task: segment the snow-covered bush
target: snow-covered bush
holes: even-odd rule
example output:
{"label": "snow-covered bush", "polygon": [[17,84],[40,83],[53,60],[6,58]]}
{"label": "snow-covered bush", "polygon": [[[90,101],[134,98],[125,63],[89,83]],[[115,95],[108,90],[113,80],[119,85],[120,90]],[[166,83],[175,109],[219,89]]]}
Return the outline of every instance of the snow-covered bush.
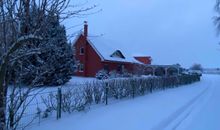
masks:
{"label": "snow-covered bush", "polygon": [[83,93],[84,89],[80,88],[74,89],[67,88],[69,89],[66,89],[66,90],[62,92],[62,111],[65,112],[72,113],[70,112],[77,111],[82,111],[86,110],[87,104],[86,100],[85,99],[85,95]]}
{"label": "snow-covered bush", "polygon": [[[70,113],[74,111],[84,111],[86,109],[87,103],[85,99],[85,97],[83,93],[82,95],[83,89],[73,89],[67,88],[69,89],[64,89],[66,90],[62,92],[61,109],[63,112],[67,112]],[[45,114],[48,114],[48,112],[46,112],[47,111],[51,112],[52,111],[57,111],[58,101],[58,97],[56,93],[51,93],[46,97],[42,97],[43,102],[46,107],[46,108]]]}
{"label": "snow-covered bush", "polygon": [[193,64],[190,68],[192,70],[198,70],[202,71],[203,69],[202,65],[197,63]]}
{"label": "snow-covered bush", "polygon": [[99,87],[94,87],[93,90],[93,97],[96,104],[100,103],[102,100],[102,96],[104,91],[102,91],[104,90]]}
{"label": "snow-covered bush", "polygon": [[110,95],[116,99],[120,99],[126,96],[127,96],[128,93],[126,87],[128,88],[128,84],[127,83],[129,82],[125,83],[127,82],[124,80],[122,81],[125,81],[125,82],[119,82],[119,80],[115,79],[114,79],[112,80],[109,82],[108,81],[109,87],[109,91]]}
{"label": "snow-covered bush", "polygon": [[119,72],[118,74],[116,70],[113,70],[109,72],[109,78],[116,78],[120,77],[120,76]]}
{"label": "snow-covered bush", "polygon": [[104,89],[103,85],[105,85],[101,82],[94,82],[90,83],[86,83],[86,85],[83,90],[84,90],[84,98],[87,104],[92,104],[92,102],[95,102],[97,104],[102,102],[103,100],[104,93]]}
{"label": "snow-covered bush", "polygon": [[[143,95],[158,90],[164,90],[170,88],[178,87],[178,86],[192,83],[200,80],[200,76],[195,74],[191,75],[182,75],[166,77],[143,77],[121,78],[117,78],[100,81],[93,82],[89,82],[79,87],[81,88],[63,88],[62,93],[62,111],[70,113],[74,111],[84,111],[92,104],[97,104],[105,102],[103,101],[107,102],[108,98],[122,99],[123,98],[133,98],[137,96]],[[47,108],[44,114],[45,117],[49,116],[52,111],[57,111],[58,101],[58,97],[56,93],[51,93],[44,99],[43,100]]]}
{"label": "snow-covered bush", "polygon": [[62,98],[62,110],[65,112],[72,113],[70,112],[74,111],[75,106],[74,101],[76,97],[75,94],[78,94],[74,91],[65,91],[64,93],[63,91]]}
{"label": "snow-covered bush", "polygon": [[92,105],[93,99],[93,88],[92,84],[86,83],[86,85],[83,89],[83,94],[85,99],[85,103],[90,105],[91,103]]}
{"label": "snow-covered bush", "polygon": [[51,109],[49,109],[47,108],[43,113],[42,118],[48,118],[52,113]]}
{"label": "snow-covered bush", "polygon": [[121,75],[121,77],[132,77],[134,75],[130,73],[129,73],[127,69],[123,69]]}
{"label": "snow-covered bush", "polygon": [[100,80],[104,79],[108,79],[109,77],[108,72],[105,70],[103,69],[97,72],[95,77]]}
{"label": "snow-covered bush", "polygon": [[123,71],[119,73],[115,70],[110,71],[109,74],[109,78],[115,78],[126,77],[130,77],[134,76],[125,69],[123,69]]}
{"label": "snow-covered bush", "polygon": [[53,92],[49,93],[50,94],[46,97],[41,97],[42,100],[44,105],[46,106],[46,111],[51,111],[49,112],[54,111],[58,110],[57,109],[57,94],[55,93],[51,93]]}
{"label": "snow-covered bush", "polygon": [[87,104],[86,104],[84,96],[78,91],[75,96],[72,102],[73,102],[73,110],[78,111],[85,111],[87,106]]}

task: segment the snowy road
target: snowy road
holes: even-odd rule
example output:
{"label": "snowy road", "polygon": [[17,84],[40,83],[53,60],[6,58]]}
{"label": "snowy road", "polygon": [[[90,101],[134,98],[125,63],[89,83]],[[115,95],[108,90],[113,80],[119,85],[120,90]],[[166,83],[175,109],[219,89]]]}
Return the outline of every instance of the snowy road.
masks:
{"label": "snowy road", "polygon": [[170,130],[214,130],[220,130],[220,123],[219,125],[220,117],[220,75],[204,75],[201,82],[186,86],[182,87],[159,92],[155,92],[155,93],[133,99],[113,102],[111,102],[108,106],[100,105],[95,106],[85,113],[76,113],[63,117],[60,121],[53,120],[46,122],[42,123],[40,126],[32,127],[31,130],[46,130],[50,129],[55,130],[152,130],[161,130],[165,129]]}
{"label": "snowy road", "polygon": [[[175,112],[174,114],[170,115],[171,119],[173,119],[172,122],[167,123],[167,127],[159,127],[159,129],[176,130],[219,130],[220,128],[220,123],[219,125],[220,117],[220,101],[219,103],[220,95],[220,75],[205,75],[204,77],[203,75],[203,80],[201,86],[202,86],[206,89],[199,94],[182,107]],[[172,121],[170,120],[164,120],[167,121]]]}
{"label": "snowy road", "polygon": [[180,130],[186,129],[199,130],[220,130],[220,75],[218,76],[212,76],[208,77],[210,82],[209,86],[208,84],[208,89],[209,89],[204,97],[198,101],[197,106],[196,105],[192,112],[192,113],[189,117],[185,122],[185,124],[183,123],[182,125],[188,126],[186,127],[180,127]]}

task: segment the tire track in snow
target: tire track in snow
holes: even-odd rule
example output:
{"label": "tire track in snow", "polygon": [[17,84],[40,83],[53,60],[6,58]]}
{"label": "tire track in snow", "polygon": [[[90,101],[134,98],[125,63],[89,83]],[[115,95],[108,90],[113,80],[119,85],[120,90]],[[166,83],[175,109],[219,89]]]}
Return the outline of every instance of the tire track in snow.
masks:
{"label": "tire track in snow", "polygon": [[[175,120],[173,125],[171,125],[171,129],[173,130],[177,130],[182,124],[192,113],[196,108],[198,104],[199,105],[198,103],[200,103],[202,99],[207,97],[207,91],[202,94],[204,95],[202,95],[191,105],[183,112],[178,116],[176,120]],[[207,90],[209,89],[207,88],[206,88]]]}
{"label": "tire track in snow", "polygon": [[[152,128],[154,129],[151,130],[163,130],[167,128],[168,130],[169,125],[174,122],[182,115],[183,115],[183,116],[180,121],[177,122],[173,128],[169,128],[169,130],[171,129],[175,130],[182,122],[183,121],[188,117],[193,109],[193,105],[202,97],[203,97],[208,90],[210,88],[206,87],[205,89],[192,99],[184,105],[178,109],[164,120],[159,123],[159,124]],[[190,108],[190,111],[187,112],[187,110],[189,110]],[[183,113],[188,112],[185,114]]]}
{"label": "tire track in snow", "polygon": [[[207,104],[210,99],[212,95],[214,90],[213,81],[214,80],[210,81],[208,85],[206,86],[210,86],[205,89],[208,89],[208,92],[204,93],[204,95],[202,96],[192,105],[183,113],[180,116],[179,120],[175,121],[177,122],[170,128],[174,130],[180,130],[178,129],[182,130],[189,129],[185,127],[189,126],[186,124],[189,123],[190,118],[191,115],[192,119],[195,115],[196,114],[198,114],[202,109],[200,108],[202,108]],[[189,117],[189,120],[186,119],[188,119]],[[191,118],[191,120],[190,123],[192,120]]]}

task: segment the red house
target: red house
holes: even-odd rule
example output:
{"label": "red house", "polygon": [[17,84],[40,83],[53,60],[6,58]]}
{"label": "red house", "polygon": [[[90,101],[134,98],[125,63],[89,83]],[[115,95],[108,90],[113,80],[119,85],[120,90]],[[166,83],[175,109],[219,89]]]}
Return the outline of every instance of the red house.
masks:
{"label": "red house", "polygon": [[79,76],[90,77],[94,77],[98,71],[104,69],[108,71],[116,70],[116,71],[120,72],[124,69],[131,73],[134,71],[134,66],[138,64],[138,65],[151,64],[151,58],[149,57],[126,57],[119,49],[115,49],[107,45],[112,43],[105,44],[107,43],[105,42],[110,42],[100,37],[89,37],[88,34],[88,26],[87,22],[85,22],[84,27],[84,32],[80,33],[75,40],[73,44],[73,46],[75,50],[75,58],[78,62],[78,70],[76,71],[76,75]]}

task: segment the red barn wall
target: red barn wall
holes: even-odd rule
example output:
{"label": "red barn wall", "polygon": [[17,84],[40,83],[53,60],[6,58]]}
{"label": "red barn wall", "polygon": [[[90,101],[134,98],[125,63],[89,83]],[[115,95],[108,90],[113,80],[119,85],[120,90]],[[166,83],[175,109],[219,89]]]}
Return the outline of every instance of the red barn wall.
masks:
{"label": "red barn wall", "polygon": [[[85,38],[81,35],[77,40],[75,44],[74,43],[75,51],[75,59],[81,63],[85,64],[85,55],[80,55],[80,49],[81,47],[85,47]],[[78,76],[85,76],[85,71],[83,72],[79,72],[77,68],[77,70],[75,74]]]}
{"label": "red barn wall", "polygon": [[[76,42],[74,46],[75,48],[75,57],[78,62],[79,60],[79,63],[84,64],[84,71],[82,72],[81,73],[78,69],[75,74],[75,75],[79,76],[88,77],[94,77],[98,71],[102,69],[103,68],[103,64],[101,62],[101,58],[99,56],[92,47],[87,41],[85,37],[82,35],[81,35]],[[84,47],[84,55],[81,55],[80,52],[80,48],[83,47]]]}
{"label": "red barn wall", "polygon": [[87,43],[87,47],[86,49],[87,51],[86,56],[87,54],[86,61],[87,61],[86,66],[85,65],[87,71],[86,72],[85,76],[88,77],[94,77],[99,70],[103,69],[103,65],[101,61],[101,59],[94,49],[93,48],[89,43]]}

